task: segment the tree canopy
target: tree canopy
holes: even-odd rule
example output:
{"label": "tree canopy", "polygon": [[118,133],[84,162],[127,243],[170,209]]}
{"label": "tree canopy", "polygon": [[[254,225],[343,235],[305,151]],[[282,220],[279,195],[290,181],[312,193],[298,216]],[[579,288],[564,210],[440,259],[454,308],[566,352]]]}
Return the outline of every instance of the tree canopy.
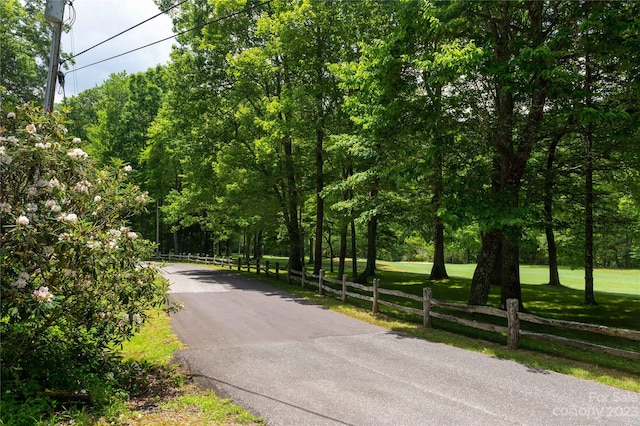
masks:
{"label": "tree canopy", "polygon": [[[291,269],[301,270],[308,261],[316,271],[325,257],[338,257],[339,271],[364,281],[376,274],[376,258],[434,260],[431,279],[447,279],[445,261],[478,262],[468,303],[485,304],[492,283],[502,287],[502,299],[520,296],[519,262],[549,264],[550,284],[559,285],[558,265],[585,266],[586,303],[595,303],[589,271],[595,266],[632,267],[640,266],[640,201],[638,133],[639,4],[635,2],[506,1],[481,2],[273,0],[268,2],[227,0],[214,2],[188,2],[170,11],[176,32],[181,32],[169,65],[134,75],[116,74],[99,87],[69,100],[76,133],[86,135],[95,154],[105,163],[116,157],[134,166],[134,179],[157,200],[161,229],[159,243],[162,250],[229,253],[237,247],[244,256],[287,255]],[[359,257],[368,260],[363,271],[352,260]],[[148,216],[146,229],[152,233],[155,216]]]}

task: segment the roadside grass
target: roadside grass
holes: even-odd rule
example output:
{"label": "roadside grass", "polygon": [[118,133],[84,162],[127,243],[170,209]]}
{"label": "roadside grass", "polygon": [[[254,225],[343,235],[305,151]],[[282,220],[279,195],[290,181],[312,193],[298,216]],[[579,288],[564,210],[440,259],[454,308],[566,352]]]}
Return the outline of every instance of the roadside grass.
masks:
{"label": "roadside grass", "polygon": [[[640,365],[637,361],[592,350],[580,349],[557,343],[544,342],[521,337],[519,350],[507,350],[505,335],[472,328],[433,318],[433,328],[425,329],[418,325],[421,321],[420,317],[381,306],[379,315],[371,315],[371,303],[352,298],[347,305],[329,296],[318,296],[313,289],[301,289],[297,281],[290,285],[286,284],[286,279],[276,280],[270,277],[269,282],[294,294],[347,315],[393,330],[421,338],[516,361],[536,369],[550,370],[594,381],[640,393]],[[563,286],[558,288],[538,284],[529,284],[530,280],[524,273],[522,291],[525,308],[531,313],[545,317],[604,325],[611,327],[640,330],[640,292],[633,293],[634,272],[601,270],[599,278],[603,286],[614,291],[596,293],[597,306],[584,306],[582,290]],[[379,262],[378,278],[382,287],[418,295],[422,294],[423,286],[431,287],[434,299],[465,304],[468,296],[474,265],[464,265],[459,269],[446,267],[451,279],[433,282],[429,281],[430,266],[387,262]],[[522,322],[521,326],[528,330],[559,335],[607,346],[636,351],[640,351],[640,342],[576,330],[566,330]],[[506,326],[505,319],[479,314],[465,314],[457,312],[457,316]],[[489,299],[489,306],[499,307],[500,287],[492,287]],[[625,289],[616,285],[625,274],[630,277],[631,294],[624,294]],[[392,302],[420,308],[414,301],[389,298]],[[524,268],[530,269],[539,274],[538,267]],[[260,279],[267,280],[262,274]]]}
{"label": "roadside grass", "polygon": [[98,406],[74,403],[57,403],[45,397],[33,398],[25,402],[9,404],[3,399],[1,426],[50,426],[67,424],[105,426],[109,425],[138,426],[222,425],[226,426],[249,425],[264,425],[264,420],[253,416],[241,407],[233,404],[230,400],[217,397],[212,391],[200,389],[189,379],[188,374],[171,361],[174,351],[185,347],[172,332],[169,315],[160,309],[150,313],[149,319],[134,338],[123,344],[121,352],[127,387],[131,397],[118,393],[109,396],[108,402]]}
{"label": "roadside grass", "polygon": [[263,420],[253,416],[241,407],[234,404],[229,400],[217,397],[213,391],[200,389],[188,379],[188,374],[171,362],[175,350],[186,348],[172,331],[169,316],[162,311],[158,311],[133,339],[123,345],[122,352],[125,360],[151,365],[158,371],[161,378],[153,390],[154,378],[148,377],[151,392],[131,401],[121,420],[127,425],[144,426],[159,425],[163,426],[194,425],[255,425],[264,424]]}

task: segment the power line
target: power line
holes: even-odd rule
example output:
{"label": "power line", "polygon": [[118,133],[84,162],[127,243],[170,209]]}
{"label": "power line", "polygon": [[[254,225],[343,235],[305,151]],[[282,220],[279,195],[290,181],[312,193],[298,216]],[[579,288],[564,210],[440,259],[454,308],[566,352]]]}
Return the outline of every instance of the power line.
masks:
{"label": "power line", "polygon": [[77,57],[109,41],[114,39],[127,32],[137,27],[158,17],[188,1],[189,0],[183,0],[178,3],[139,23],[131,27],[124,30],[119,33],[104,40],[62,61],[61,60],[61,64],[69,60]]}
{"label": "power line", "polygon": [[[214,23],[220,22],[222,21],[250,11],[255,8],[271,3],[273,0],[267,0],[267,1],[257,4],[239,11],[234,12],[216,19],[212,20],[200,25],[185,30],[173,35],[151,43],[102,60],[68,71],[68,73],[74,72],[123,56],[168,40],[175,38],[186,33],[200,29]],[[106,40],[99,44],[109,41]]]}

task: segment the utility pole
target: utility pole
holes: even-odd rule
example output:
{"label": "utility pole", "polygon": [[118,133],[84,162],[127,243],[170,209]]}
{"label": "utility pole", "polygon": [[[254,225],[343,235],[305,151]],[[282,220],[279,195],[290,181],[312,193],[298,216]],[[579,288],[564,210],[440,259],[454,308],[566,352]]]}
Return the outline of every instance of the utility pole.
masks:
{"label": "utility pole", "polygon": [[53,26],[52,39],[49,62],[49,68],[44,103],[44,109],[47,113],[53,111],[57,76],[58,72],[62,28],[65,0],[47,0],[45,8],[45,17]]}

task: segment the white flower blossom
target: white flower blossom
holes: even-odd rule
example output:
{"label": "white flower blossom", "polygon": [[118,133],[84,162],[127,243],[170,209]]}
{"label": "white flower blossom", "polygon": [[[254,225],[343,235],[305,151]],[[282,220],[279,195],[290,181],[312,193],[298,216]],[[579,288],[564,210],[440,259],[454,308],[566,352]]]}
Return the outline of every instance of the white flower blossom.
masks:
{"label": "white flower blossom", "polygon": [[22,215],[16,219],[16,224],[19,226],[25,226],[29,225],[29,220],[26,216]]}
{"label": "white flower blossom", "polygon": [[7,115],[7,119],[15,119],[16,117],[16,116],[15,112],[9,112]]}
{"label": "white flower blossom", "polygon": [[142,319],[140,314],[137,313],[132,315],[132,321],[137,324],[141,324],[142,323]]}
{"label": "white flower blossom", "polygon": [[15,145],[19,145],[19,139],[15,136],[12,135],[12,136],[7,137],[6,141],[13,143]]}
{"label": "white flower blossom", "polygon": [[25,288],[30,278],[29,274],[25,272],[21,272],[18,276],[18,277],[11,285],[19,289]]}
{"label": "white flower blossom", "polygon": [[38,207],[37,204],[33,203],[27,203],[25,206],[26,211],[30,213],[34,213],[38,211]]}
{"label": "white flower blossom", "polygon": [[77,271],[75,270],[65,268],[62,272],[64,277],[69,278],[73,278],[77,276]]}
{"label": "white flower blossom", "polygon": [[68,156],[75,159],[84,159],[88,157],[88,154],[81,149],[80,148],[76,148],[72,150],[70,150],[67,154]]}
{"label": "white flower blossom", "polygon": [[77,144],[81,143],[81,139],[77,137],[74,137],[72,141],[73,144]]}
{"label": "white flower blossom", "polygon": [[54,200],[50,199],[45,202],[45,207],[49,209],[53,209],[54,206],[57,206],[57,202]]}
{"label": "white flower blossom", "polygon": [[42,286],[38,289],[33,291],[32,296],[41,303],[49,302],[53,299],[54,295],[50,293],[48,287],[44,286]]}
{"label": "white flower blossom", "polygon": [[52,189],[60,188],[61,187],[60,182],[55,178],[49,179],[48,186]]}
{"label": "white flower blossom", "polygon": [[27,189],[27,194],[29,198],[33,198],[37,195],[38,191],[37,187],[34,184]]}
{"label": "white flower blossom", "polygon": [[137,233],[133,232],[128,232],[127,235],[128,238],[132,240],[134,240],[138,238],[138,237]]}
{"label": "white flower blossom", "polygon": [[8,155],[0,155],[0,163],[4,163],[8,165],[12,163],[14,158]]}
{"label": "white flower blossom", "polygon": [[109,235],[116,237],[120,237],[122,234],[123,233],[119,230],[115,229],[110,229],[108,232]]}
{"label": "white flower blossom", "polygon": [[100,241],[90,240],[86,243],[86,247],[91,250],[98,249],[101,245]]}
{"label": "white flower blossom", "polygon": [[61,234],[60,235],[58,238],[59,241],[63,241],[68,240],[71,238],[71,234],[65,232]]}
{"label": "white flower blossom", "polygon": [[75,186],[76,191],[81,192],[88,193],[91,183],[86,180],[85,180],[77,183]]}
{"label": "white flower blossom", "polygon": [[107,248],[111,250],[114,250],[118,248],[118,245],[116,240],[109,240],[107,244]]}
{"label": "white flower blossom", "polygon": [[33,134],[36,132],[36,126],[32,123],[31,123],[25,127],[25,129],[28,133]]}
{"label": "white flower blossom", "polygon": [[50,150],[52,145],[49,142],[45,143],[39,142],[35,144],[35,146],[36,148],[44,150]]}
{"label": "white flower blossom", "polygon": [[96,195],[94,198],[94,202],[97,203],[101,201],[101,199],[102,199],[100,195]]}
{"label": "white flower blossom", "polygon": [[12,209],[12,207],[9,203],[3,202],[1,203],[0,204],[0,212],[6,213],[10,213]]}
{"label": "white flower blossom", "polygon": [[128,173],[132,171],[133,170],[131,166],[130,165],[126,165],[123,169],[124,171]]}
{"label": "white flower blossom", "polygon": [[77,215],[73,213],[68,213],[70,214],[66,214],[66,216],[64,220],[68,222],[76,223],[78,220],[78,219]]}

